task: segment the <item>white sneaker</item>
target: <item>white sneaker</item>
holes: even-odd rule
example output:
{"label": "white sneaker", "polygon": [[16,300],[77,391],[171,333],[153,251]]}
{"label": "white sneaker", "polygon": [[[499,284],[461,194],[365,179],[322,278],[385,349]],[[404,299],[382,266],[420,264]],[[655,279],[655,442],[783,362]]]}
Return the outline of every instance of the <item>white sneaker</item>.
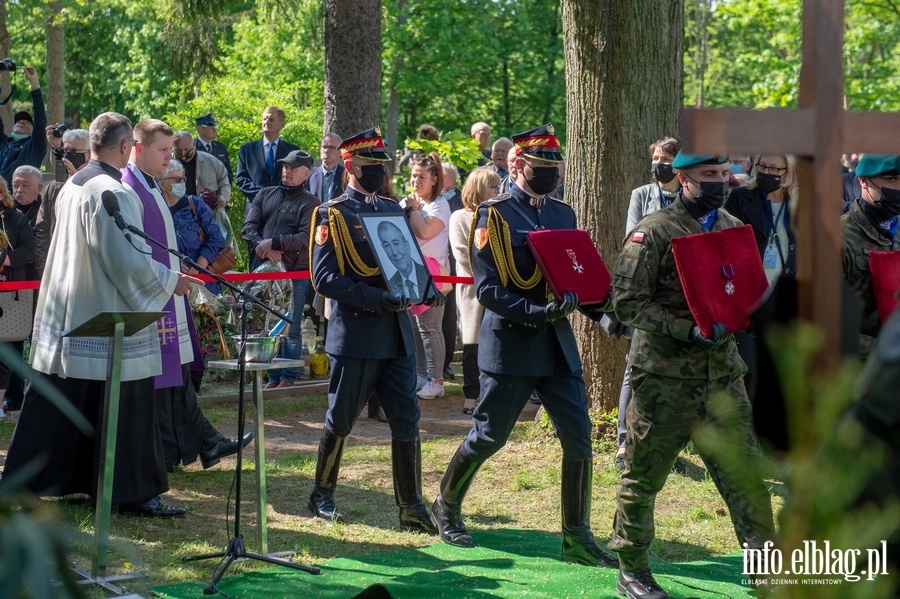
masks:
{"label": "white sneaker", "polygon": [[430,380],[418,393],[418,397],[422,399],[432,399],[443,396],[444,392],[444,385]]}
{"label": "white sneaker", "polygon": [[428,384],[429,380],[429,379],[422,377],[417,375],[416,387],[416,391],[418,391],[422,389]]}
{"label": "white sneaker", "polygon": [[0,420],[5,419],[6,415],[6,412],[0,406]]}

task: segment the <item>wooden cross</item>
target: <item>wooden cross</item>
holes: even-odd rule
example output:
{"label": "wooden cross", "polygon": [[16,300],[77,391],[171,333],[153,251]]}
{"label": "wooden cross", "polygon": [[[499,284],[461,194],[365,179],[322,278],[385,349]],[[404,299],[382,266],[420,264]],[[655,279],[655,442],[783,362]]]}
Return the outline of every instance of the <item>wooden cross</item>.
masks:
{"label": "wooden cross", "polygon": [[800,317],[816,325],[825,335],[825,343],[816,364],[818,368],[826,369],[838,364],[839,355],[841,311],[841,204],[843,187],[839,167],[842,152],[898,154],[897,134],[900,129],[900,113],[849,112],[843,109],[844,91],[843,60],[844,0],[803,0],[802,61],[798,110],[686,109],[681,110],[681,135],[686,152],[709,154],[736,152],[753,154],[770,153],[797,155],[800,196],[798,219],[798,284]]}

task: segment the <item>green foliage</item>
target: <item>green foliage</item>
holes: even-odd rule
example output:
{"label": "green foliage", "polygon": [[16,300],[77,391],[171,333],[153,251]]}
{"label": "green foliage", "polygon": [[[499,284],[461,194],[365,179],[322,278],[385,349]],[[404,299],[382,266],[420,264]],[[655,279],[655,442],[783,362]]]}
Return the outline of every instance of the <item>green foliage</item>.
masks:
{"label": "green foliage", "polygon": [[[711,107],[728,106],[754,108],[785,107],[796,108],[798,104],[799,76],[802,54],[802,0],[686,0],[684,61],[685,105]],[[855,110],[897,111],[900,106],[900,6],[892,0],[847,0],[845,16],[845,86],[848,108]]]}
{"label": "green foliage", "polygon": [[565,119],[565,87],[561,20],[559,2],[551,0],[390,0],[384,2],[383,47],[386,103],[389,90],[394,87],[401,97],[399,139],[412,136],[421,123],[427,122],[443,130],[466,130],[473,122],[486,121],[492,126],[494,139],[552,121],[562,130]]}
{"label": "green foliage", "polygon": [[466,171],[470,171],[477,167],[479,160],[484,158],[479,149],[479,144],[477,140],[458,132],[453,132],[446,134],[442,134],[439,141],[420,139],[413,140],[407,139],[405,146],[429,154],[434,151],[440,156],[442,161],[451,163]]}

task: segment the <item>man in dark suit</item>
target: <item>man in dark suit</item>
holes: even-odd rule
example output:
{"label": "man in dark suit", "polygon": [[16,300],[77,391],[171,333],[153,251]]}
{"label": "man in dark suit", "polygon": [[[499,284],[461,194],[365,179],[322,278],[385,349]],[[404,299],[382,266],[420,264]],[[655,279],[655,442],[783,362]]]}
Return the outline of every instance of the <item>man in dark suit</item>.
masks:
{"label": "man in dark suit", "polygon": [[285,125],[286,117],[283,110],[274,106],[269,106],[264,111],[262,117],[262,128],[263,136],[259,139],[243,144],[239,151],[236,184],[247,200],[247,210],[261,188],[280,185],[282,165],[279,160],[286,157],[291,151],[300,150],[297,146],[278,138]]}
{"label": "man in dark suit", "polygon": [[[333,305],[325,348],[331,363],[331,382],[328,392],[328,409],[319,446],[313,491],[307,507],[318,519],[342,520],[343,516],[335,505],[334,494],[342,455],[346,440],[367,399],[376,391],[391,430],[394,491],[401,526],[431,533],[436,532],[421,496],[421,451],[418,423],[420,414],[416,392],[416,352],[411,320],[406,311],[410,304],[409,299],[396,297],[385,286],[363,228],[357,225],[360,214],[403,214],[403,210],[395,200],[375,195],[386,177],[383,162],[390,160],[377,127],[347,138],[339,147],[349,178],[346,193],[321,205],[314,214],[311,229],[314,234],[311,271],[313,285],[319,294],[332,300]],[[425,294],[429,306],[441,306],[446,299],[431,285]]]}
{"label": "man in dark suit", "polygon": [[396,225],[388,221],[381,221],[377,228],[377,234],[382,247],[391,262],[398,269],[389,279],[395,297],[405,296],[414,302],[424,294],[428,280],[428,273],[425,267],[413,259],[412,250],[408,241]]}
{"label": "man in dark suit", "polygon": [[211,154],[220,160],[225,167],[228,174],[229,183],[234,184],[234,177],[230,160],[226,146],[217,140],[218,135],[217,128],[217,123],[212,113],[209,113],[200,117],[195,120],[198,133],[196,140],[196,147],[197,151],[201,151]]}
{"label": "man in dark suit", "polygon": [[[544,280],[526,243],[527,232],[546,229],[576,229],[576,215],[571,207],[549,196],[557,184],[557,165],[563,160],[553,125],[547,125],[513,136],[517,153],[515,162],[517,178],[509,193],[480,204],[470,250],[477,298],[485,308],[479,344],[478,365],[481,372],[481,401],[473,413],[473,427],[454,455],[443,478],[439,494],[432,508],[432,517],[445,543],[468,548],[474,544],[463,522],[460,505],[480,466],[505,445],[517,418],[532,392],[538,390],[562,445],[562,497],[563,561],[593,566],[618,567],[618,559],[598,548],[590,528],[592,473],[591,423],[581,361],[575,338],[567,316],[579,306],[577,296],[568,290],[560,300],[547,301]],[[611,301],[582,309],[591,319],[598,320]]]}
{"label": "man in dark suit", "polygon": [[342,140],[336,133],[327,133],[321,140],[320,150],[321,164],[314,166],[305,184],[308,191],[323,202],[340,196],[343,192],[342,180],[345,167],[341,164],[340,155],[338,149]]}

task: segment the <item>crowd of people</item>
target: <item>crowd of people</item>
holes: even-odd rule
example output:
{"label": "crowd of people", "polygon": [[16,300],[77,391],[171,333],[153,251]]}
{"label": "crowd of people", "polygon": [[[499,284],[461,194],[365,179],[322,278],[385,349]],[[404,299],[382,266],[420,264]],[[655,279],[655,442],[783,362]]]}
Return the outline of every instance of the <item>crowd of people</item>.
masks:
{"label": "crowd of people", "polygon": [[[169,315],[130,338],[122,358],[122,410],[112,502],[122,514],[164,518],[185,516],[186,509],[162,503],[169,470],[198,460],[207,469],[254,438],[228,439],[207,421],[196,401],[204,363],[186,294],[199,282],[196,270],[118,230],[105,194],[113,193],[123,219],[207,268],[247,245],[251,270],[268,261],[311,276],[291,280],[294,319],[320,303],[331,370],[326,413],[308,508],[315,518],[345,520],[334,499],[345,444],[366,403],[390,427],[395,498],[401,526],[432,534],[455,546],[474,546],[462,516],[463,501],[481,466],[505,445],[523,405],[537,393],[562,445],[562,558],[567,562],[620,569],[616,589],[632,598],[666,599],[649,568],[655,500],[686,443],[693,442],[728,507],[741,546],[758,549],[775,537],[771,501],[759,467],[759,436],[774,450],[787,449],[783,399],[765,338],[767,328],[796,316],[796,161],[792,155],[700,156],[685,153],[673,136],[649,145],[650,183],[634,189],[627,211],[625,246],[612,268],[612,290],[605,302],[582,306],[573,291],[549,300],[544,277],[525,239],[531,231],[577,228],[575,212],[563,199],[562,151],[552,124],[492,141],[489,125],[477,122],[470,131],[483,153],[482,165],[466,174],[434,154],[408,154],[410,194],[394,195],[390,156],[377,127],[344,138],[331,131],[322,136],[317,165],[311,154],[280,138],[285,112],[271,105],[262,112],[262,136],[241,146],[233,179],[228,152],[217,140],[214,115],[197,117],[197,137],[152,118],[135,123],[112,111],[96,116],[88,130],[47,126],[36,72],[25,70],[33,89],[34,115],[17,113],[13,135],[0,139],[0,277],[5,281],[42,280],[34,311],[31,364],[96,425],[106,374],[107,341],[63,336],[101,310],[165,311]],[[672,239],[750,224],[770,290],[745,333],[716,323],[707,337],[694,321],[672,253]],[[577,310],[593,321],[610,320],[631,339],[619,406],[617,510],[608,552],[596,544],[590,522],[593,464],[589,405],[577,343],[568,317]],[[0,365],[4,410],[22,410],[3,470],[6,475],[44,459],[28,489],[45,496],[96,492],[99,447],[36,390],[14,392],[9,365]],[[863,155],[854,168],[860,191],[844,218],[844,276],[863,301],[862,349],[867,353],[881,326],[866,254],[900,248],[895,237],[900,209],[900,157]],[[448,465],[430,510],[422,494],[419,401],[443,397],[458,336],[462,343],[463,412],[472,416],[472,427]],[[232,181],[248,201],[239,243],[227,222]],[[45,186],[39,166],[49,145],[64,176]],[[287,369],[270,371],[269,388],[293,387],[300,373]],[[474,284],[435,283],[435,275],[473,276]],[[381,214],[376,243],[361,222]],[[397,272],[383,278],[376,244]],[[294,325],[287,346],[300,347],[300,325]],[[438,135],[432,126],[422,126],[420,137]]]}

